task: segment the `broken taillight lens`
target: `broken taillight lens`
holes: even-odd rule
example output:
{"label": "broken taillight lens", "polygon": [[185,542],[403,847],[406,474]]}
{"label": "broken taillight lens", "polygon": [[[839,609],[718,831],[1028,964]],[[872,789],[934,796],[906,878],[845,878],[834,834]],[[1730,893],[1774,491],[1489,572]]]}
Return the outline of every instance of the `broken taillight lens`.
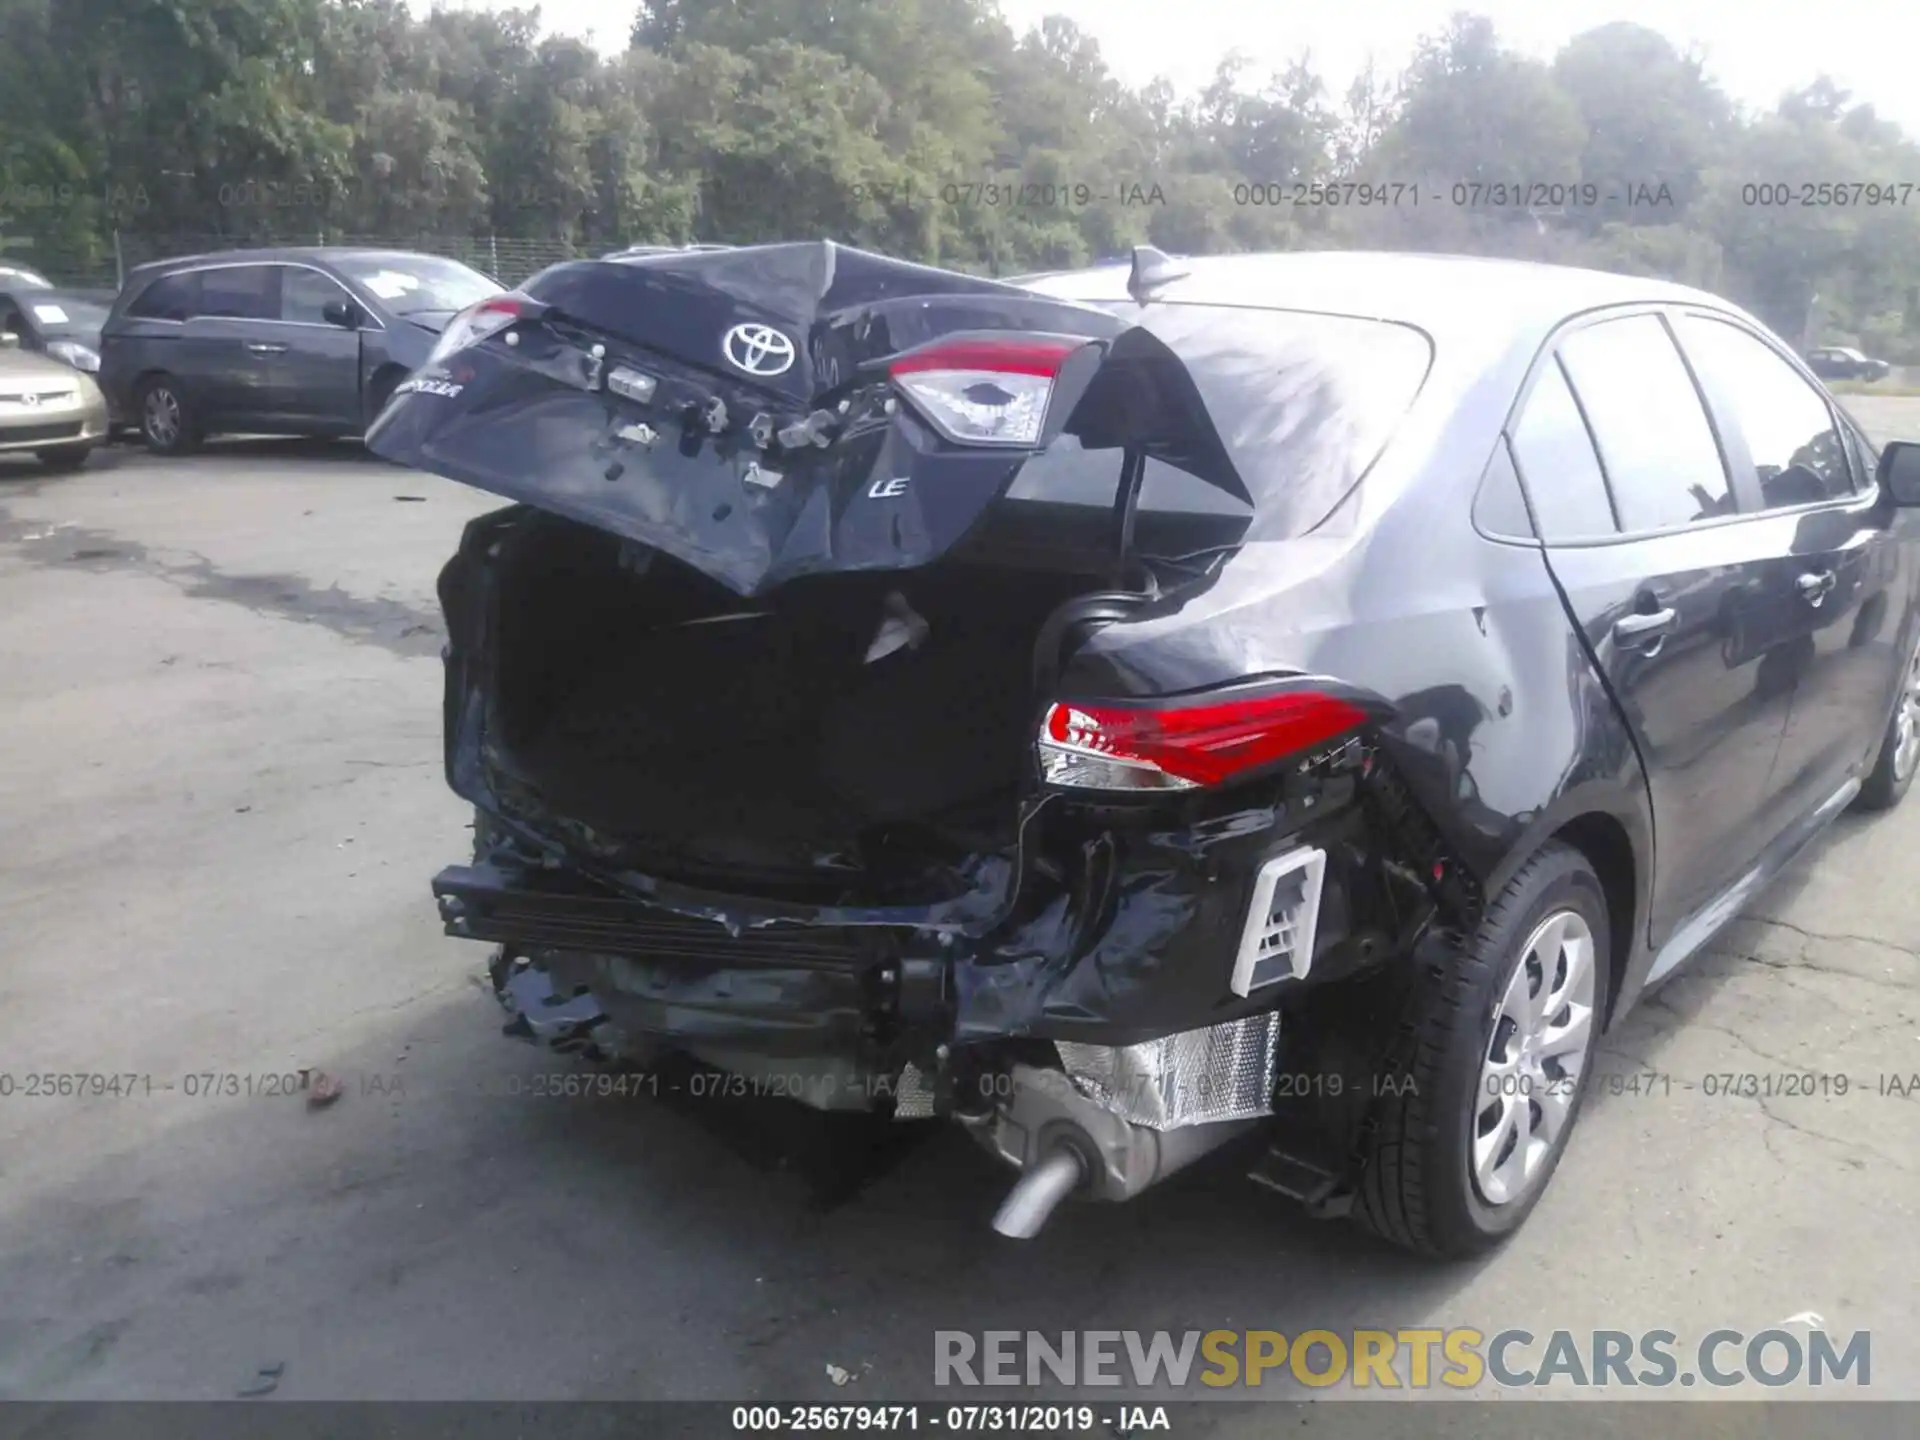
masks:
{"label": "broken taillight lens", "polygon": [[507,292],[481,300],[456,315],[442,333],[425,363],[432,365],[505,329],[519,320],[539,314],[546,308],[520,292]]}
{"label": "broken taillight lens", "polygon": [[1221,784],[1249,771],[1312,748],[1365,724],[1366,714],[1349,701],[1324,692],[1302,689],[1224,700],[1193,699],[1153,704],[1055,703],[1046,714],[1037,746],[1041,772],[1046,783],[1073,788],[1130,791],[1186,790]]}
{"label": "broken taillight lens", "polygon": [[1057,376],[1068,357],[1088,343],[1085,339],[1051,336],[957,337],[935,342],[894,359],[887,368],[896,385],[945,436],[960,443],[1030,447],[1039,442]]}

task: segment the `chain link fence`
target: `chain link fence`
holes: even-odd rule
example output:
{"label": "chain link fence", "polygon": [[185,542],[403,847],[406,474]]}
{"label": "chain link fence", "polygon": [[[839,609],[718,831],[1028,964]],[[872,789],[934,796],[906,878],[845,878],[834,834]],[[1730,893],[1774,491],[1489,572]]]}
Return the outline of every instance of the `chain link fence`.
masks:
{"label": "chain link fence", "polygon": [[139,265],[163,259],[265,245],[277,246],[318,245],[417,252],[456,259],[512,287],[553,263],[605,253],[604,249],[583,249],[566,240],[540,237],[352,234],[323,230],[303,235],[283,234],[271,241],[242,240],[220,234],[115,232],[90,243],[57,245],[0,232],[0,266],[10,260],[43,274],[58,284],[79,289],[117,290],[125,273]]}

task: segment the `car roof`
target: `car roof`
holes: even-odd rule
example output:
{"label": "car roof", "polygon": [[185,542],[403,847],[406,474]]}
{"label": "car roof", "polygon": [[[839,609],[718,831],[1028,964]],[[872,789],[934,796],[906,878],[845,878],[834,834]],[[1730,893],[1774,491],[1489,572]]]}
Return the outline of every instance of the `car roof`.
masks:
{"label": "car roof", "polygon": [[404,261],[447,260],[451,258],[420,252],[365,247],[304,246],[242,249],[177,256],[142,264],[130,272],[130,276],[148,276],[207,265],[290,262],[333,264],[346,260]]}
{"label": "car roof", "polygon": [[[1568,315],[1609,306],[1642,303],[1685,303],[1741,314],[1734,305],[1707,292],[1665,281],[1546,263],[1455,255],[1396,252],[1341,251],[1250,254],[1178,259],[1183,275],[1155,289],[1152,301],[1345,313],[1417,325],[1435,338],[1477,331],[1497,316],[1508,330],[1550,330]],[[1022,287],[1056,298],[1095,303],[1127,302],[1130,265],[1116,265],[1021,278]]]}

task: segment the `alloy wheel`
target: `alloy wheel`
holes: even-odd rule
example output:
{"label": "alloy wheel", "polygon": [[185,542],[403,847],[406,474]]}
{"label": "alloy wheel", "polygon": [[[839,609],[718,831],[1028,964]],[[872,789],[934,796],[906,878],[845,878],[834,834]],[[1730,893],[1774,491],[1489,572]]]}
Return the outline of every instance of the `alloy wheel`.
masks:
{"label": "alloy wheel", "polygon": [[169,388],[161,386],[150,390],[145,398],[144,417],[149,437],[163,447],[172,445],[179,437],[181,426],[181,415],[178,399]]}
{"label": "alloy wheel", "polygon": [[1548,915],[1532,932],[1498,1006],[1482,1067],[1470,1140],[1469,1168],[1481,1198],[1490,1206],[1503,1206],[1523,1197],[1542,1173],[1567,1127],[1588,1058],[1594,1015],[1596,954],[1592,929],[1578,912],[1564,908]]}
{"label": "alloy wheel", "polygon": [[1902,784],[1912,775],[1920,758],[1920,645],[1917,645],[1905,675],[1894,723],[1892,766],[1894,782]]}

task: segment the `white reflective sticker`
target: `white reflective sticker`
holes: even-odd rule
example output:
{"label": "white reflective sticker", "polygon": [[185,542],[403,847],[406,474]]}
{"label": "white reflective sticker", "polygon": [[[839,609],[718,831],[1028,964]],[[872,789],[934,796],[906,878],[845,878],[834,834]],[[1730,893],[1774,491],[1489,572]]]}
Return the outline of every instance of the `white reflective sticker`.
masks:
{"label": "white reflective sticker", "polygon": [[61,306],[48,304],[35,304],[33,309],[37,318],[44,324],[67,324],[70,318]]}
{"label": "white reflective sticker", "polygon": [[400,272],[383,270],[363,282],[370,291],[383,299],[392,300],[401,298],[420,286],[420,282],[416,277]]}

